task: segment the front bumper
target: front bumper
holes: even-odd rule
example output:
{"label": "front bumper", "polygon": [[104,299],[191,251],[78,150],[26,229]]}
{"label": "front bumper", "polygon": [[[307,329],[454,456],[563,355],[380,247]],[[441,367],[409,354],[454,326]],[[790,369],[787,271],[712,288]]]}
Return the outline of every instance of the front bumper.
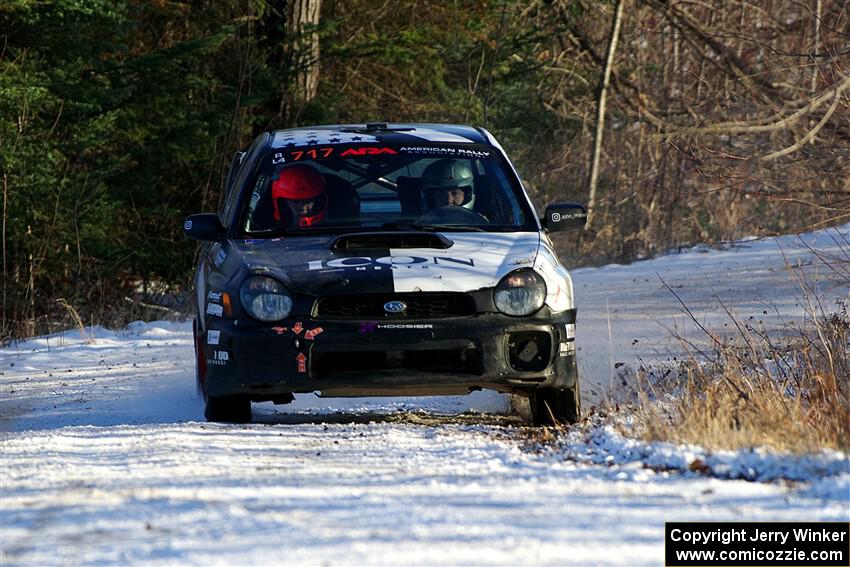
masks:
{"label": "front bumper", "polygon": [[326,321],[293,318],[272,324],[216,318],[207,319],[207,334],[202,339],[207,368],[203,386],[210,396],[247,395],[254,401],[273,400],[291,393],[319,392],[325,396],[427,395],[462,394],[483,388],[506,392],[527,391],[536,387],[572,388],[577,382],[574,335],[575,309],[566,312],[521,318],[490,314],[432,320]]}

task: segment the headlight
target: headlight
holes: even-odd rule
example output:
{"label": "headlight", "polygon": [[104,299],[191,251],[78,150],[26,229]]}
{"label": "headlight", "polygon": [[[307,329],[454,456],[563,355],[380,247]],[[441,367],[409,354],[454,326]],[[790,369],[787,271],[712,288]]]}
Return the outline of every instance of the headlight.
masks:
{"label": "headlight", "polygon": [[272,278],[264,276],[252,276],[245,280],[240,289],[240,300],[247,313],[256,319],[266,322],[278,321],[288,316],[293,306],[293,299],[282,283]]}
{"label": "headlight", "polygon": [[508,315],[517,316],[528,316],[541,308],[544,302],[546,294],[546,287],[542,278],[534,270],[525,269],[515,271],[505,276],[496,287],[494,293],[494,301],[498,310]]}

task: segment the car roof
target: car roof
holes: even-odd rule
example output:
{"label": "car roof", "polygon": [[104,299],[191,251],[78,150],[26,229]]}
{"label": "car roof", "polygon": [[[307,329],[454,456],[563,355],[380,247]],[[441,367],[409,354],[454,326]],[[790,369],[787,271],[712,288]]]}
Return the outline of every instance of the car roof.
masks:
{"label": "car roof", "polygon": [[308,145],[347,143],[356,144],[380,143],[399,144],[432,143],[470,143],[490,145],[486,135],[482,129],[466,125],[410,123],[363,123],[357,124],[311,126],[281,130],[271,132],[270,147],[275,148]]}

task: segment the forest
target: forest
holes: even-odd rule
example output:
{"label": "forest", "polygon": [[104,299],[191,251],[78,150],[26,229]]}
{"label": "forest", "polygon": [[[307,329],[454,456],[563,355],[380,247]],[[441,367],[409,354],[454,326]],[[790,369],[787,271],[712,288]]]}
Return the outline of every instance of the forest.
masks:
{"label": "forest", "polygon": [[188,311],[196,245],[182,235],[182,219],[190,213],[216,210],[230,158],[264,130],[318,124],[387,121],[466,123],[486,127],[503,142],[538,207],[554,201],[578,201],[589,206],[590,220],[583,234],[555,239],[567,267],[631,261],[683,246],[813,229],[850,222],[850,7],[845,0],[420,0],[399,2],[355,0],[1,0],[0,5],[0,173],[2,177],[2,307],[0,342],[79,324],[116,325]]}

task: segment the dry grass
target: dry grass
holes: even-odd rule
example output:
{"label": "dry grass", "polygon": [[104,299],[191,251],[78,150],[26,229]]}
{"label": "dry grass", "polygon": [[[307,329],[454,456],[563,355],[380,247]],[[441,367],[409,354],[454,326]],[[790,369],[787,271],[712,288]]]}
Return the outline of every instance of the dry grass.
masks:
{"label": "dry grass", "polygon": [[826,448],[850,450],[850,354],[848,350],[850,323],[845,307],[840,313],[816,319],[809,330],[780,341],[750,326],[739,324],[739,335],[733,339],[722,340],[712,335],[715,344],[714,359],[708,363],[698,364],[695,357],[684,367],[677,381],[663,384],[643,383],[638,423],[646,439],[698,444],[713,449],[736,449],[765,445],[783,451],[806,453]]}
{"label": "dry grass", "polygon": [[[82,338],[86,340],[85,326],[79,313],[76,309],[63,298],[60,298],[56,300],[57,305],[66,310],[68,315],[72,318],[74,324],[79,330]],[[94,338],[90,336],[87,342],[92,343]]]}

